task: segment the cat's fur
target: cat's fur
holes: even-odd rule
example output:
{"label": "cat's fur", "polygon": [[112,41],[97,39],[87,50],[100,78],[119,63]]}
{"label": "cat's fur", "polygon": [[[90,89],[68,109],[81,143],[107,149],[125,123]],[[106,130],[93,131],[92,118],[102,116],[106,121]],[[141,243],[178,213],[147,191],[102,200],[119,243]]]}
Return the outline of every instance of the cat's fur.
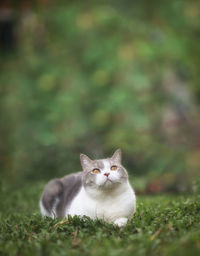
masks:
{"label": "cat's fur", "polygon": [[[121,163],[121,151],[118,149],[111,158],[109,158],[98,160],[92,160],[85,155],[81,154],[80,158],[83,171],[66,176],[60,179],[54,179],[47,184],[42,195],[40,202],[40,208],[43,216],[49,216],[53,218],[58,217],[64,217],[77,215],[82,216],[86,215],[93,219],[100,218],[120,226],[120,227],[126,225],[127,220],[131,218],[136,210],[136,199],[135,194],[128,180],[128,176],[127,172]],[[95,174],[91,171],[97,167],[101,173]],[[117,170],[111,170],[111,166],[117,166]]]}

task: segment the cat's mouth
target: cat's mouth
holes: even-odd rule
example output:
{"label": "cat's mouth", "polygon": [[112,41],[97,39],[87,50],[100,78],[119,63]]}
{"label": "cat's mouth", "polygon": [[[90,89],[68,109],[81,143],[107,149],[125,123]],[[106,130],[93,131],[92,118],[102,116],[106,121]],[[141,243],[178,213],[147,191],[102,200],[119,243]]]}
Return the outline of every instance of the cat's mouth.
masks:
{"label": "cat's mouth", "polygon": [[108,178],[107,178],[105,182],[103,183],[105,184],[109,183],[113,183],[113,181]]}
{"label": "cat's mouth", "polygon": [[110,188],[117,185],[118,184],[122,183],[118,181],[114,181],[108,178],[107,178],[102,185],[99,186],[105,188]]}

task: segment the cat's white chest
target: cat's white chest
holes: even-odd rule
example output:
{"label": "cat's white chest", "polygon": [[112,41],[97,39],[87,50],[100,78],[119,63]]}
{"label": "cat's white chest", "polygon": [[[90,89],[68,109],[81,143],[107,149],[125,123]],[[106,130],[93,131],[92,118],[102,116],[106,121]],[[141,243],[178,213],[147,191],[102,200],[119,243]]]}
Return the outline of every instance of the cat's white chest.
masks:
{"label": "cat's white chest", "polygon": [[108,221],[113,222],[117,219],[122,217],[126,217],[128,218],[132,216],[136,209],[136,200],[134,192],[128,183],[126,188],[122,192],[109,194],[102,194],[102,196],[96,198],[94,197],[90,197],[86,192],[84,188],[82,188],[74,199],[70,206],[66,211],[66,215],[73,215],[71,216],[77,215],[84,216],[84,215],[88,216],[93,219],[99,218]]}

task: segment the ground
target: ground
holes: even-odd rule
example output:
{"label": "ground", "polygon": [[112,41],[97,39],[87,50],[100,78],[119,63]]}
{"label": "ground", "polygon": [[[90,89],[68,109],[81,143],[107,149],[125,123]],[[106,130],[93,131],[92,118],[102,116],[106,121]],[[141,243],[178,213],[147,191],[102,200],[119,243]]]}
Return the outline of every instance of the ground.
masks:
{"label": "ground", "polygon": [[59,255],[104,255],[155,255],[199,255],[200,251],[200,198],[198,194],[188,195],[178,195],[138,196],[137,201],[137,212],[131,222],[123,229],[114,226],[100,221],[94,221],[87,219],[72,218],[67,221],[58,220],[53,220],[49,218],[42,218],[39,212],[38,203],[39,197],[44,183],[27,184],[19,187],[1,181],[0,192],[0,202],[1,206],[0,219],[0,255],[19,256],[46,255],[50,256]]}

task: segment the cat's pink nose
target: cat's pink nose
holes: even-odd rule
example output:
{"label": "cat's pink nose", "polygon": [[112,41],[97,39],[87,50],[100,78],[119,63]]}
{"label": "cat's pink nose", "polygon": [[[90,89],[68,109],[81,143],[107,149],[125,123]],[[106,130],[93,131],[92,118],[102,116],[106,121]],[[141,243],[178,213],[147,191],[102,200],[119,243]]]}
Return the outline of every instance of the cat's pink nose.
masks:
{"label": "cat's pink nose", "polygon": [[104,173],[104,175],[108,177],[110,174],[111,173]]}

